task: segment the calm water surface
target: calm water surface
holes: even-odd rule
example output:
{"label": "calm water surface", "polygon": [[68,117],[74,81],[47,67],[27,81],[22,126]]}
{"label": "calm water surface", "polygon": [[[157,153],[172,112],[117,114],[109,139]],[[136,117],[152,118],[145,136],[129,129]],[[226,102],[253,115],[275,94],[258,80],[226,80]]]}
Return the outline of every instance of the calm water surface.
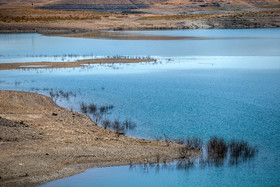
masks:
{"label": "calm water surface", "polygon": [[280,29],[255,29],[253,30],[203,30],[181,31],[156,31],[136,32],[142,34],[204,37],[209,39],[193,40],[143,41],[127,40],[85,39],[49,37],[33,34],[6,34],[0,35],[0,62],[4,63],[15,62],[50,60],[57,61],[72,61],[83,58],[112,55],[145,56],[149,55],[157,59],[157,64],[144,63],[136,64],[102,65],[94,65],[89,68],[63,69],[57,70],[20,70],[0,71],[0,89],[31,91],[49,95],[47,89],[70,91],[76,93],[77,97],[72,97],[68,100],[58,98],[57,103],[69,109],[79,110],[79,105],[82,101],[100,104],[112,104],[116,107],[107,118],[131,119],[137,123],[137,128],[127,133],[131,136],[152,139],[167,135],[172,138],[191,136],[198,136],[206,141],[215,134],[228,140],[234,138],[243,139],[258,147],[259,153],[252,161],[232,166],[226,165],[218,167],[202,167],[196,163],[194,167],[185,170],[177,169],[176,163],[172,163],[167,166],[161,164],[157,166],[127,166],[91,169],[79,175],[47,183],[43,186],[196,186],[280,186],[280,98]]}

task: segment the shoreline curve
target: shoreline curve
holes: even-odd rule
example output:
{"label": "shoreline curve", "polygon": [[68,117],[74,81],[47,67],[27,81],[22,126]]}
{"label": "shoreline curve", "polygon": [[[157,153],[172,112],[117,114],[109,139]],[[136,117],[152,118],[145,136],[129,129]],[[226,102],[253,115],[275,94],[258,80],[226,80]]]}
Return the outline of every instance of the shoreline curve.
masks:
{"label": "shoreline curve", "polygon": [[[185,146],[174,142],[166,141],[147,140],[135,138],[117,134],[116,132],[99,127],[86,115],[71,111],[56,105],[52,99],[46,96],[29,92],[9,91],[0,90],[0,147],[1,151],[0,158],[0,186],[34,186],[42,184],[58,179],[74,175],[82,172],[90,168],[116,166],[133,164],[143,164],[161,162],[170,162],[180,159],[179,149]],[[192,158],[200,155],[202,151],[187,147],[188,151],[188,158]]]}

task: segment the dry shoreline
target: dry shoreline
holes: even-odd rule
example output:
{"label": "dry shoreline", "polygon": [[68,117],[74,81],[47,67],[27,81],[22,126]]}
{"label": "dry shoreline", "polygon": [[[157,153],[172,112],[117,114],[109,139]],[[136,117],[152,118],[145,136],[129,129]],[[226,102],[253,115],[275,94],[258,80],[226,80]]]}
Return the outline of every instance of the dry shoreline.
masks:
{"label": "dry shoreline", "polygon": [[24,69],[46,69],[65,68],[71,68],[86,67],[91,64],[102,64],[121,63],[134,63],[147,62],[151,62],[155,61],[155,59],[145,58],[99,58],[95,59],[90,59],[78,60],[74,62],[33,62],[13,63],[0,63],[0,70]]}
{"label": "dry shoreline", "polygon": [[0,33],[36,33],[49,34],[78,33],[115,30],[115,31],[132,30],[161,30],[184,29],[235,29],[258,28],[275,28],[280,27],[280,8],[254,8],[249,10],[245,9],[243,11],[227,10],[229,11],[212,9],[200,11],[195,9],[193,10],[186,9],[190,13],[182,13],[174,11],[167,13],[161,10],[157,10],[156,13],[152,13],[132,14],[110,13],[79,11],[65,11],[45,10],[23,7],[22,8],[4,9],[5,8],[0,9]]}
{"label": "dry shoreline", "polygon": [[[76,112],[70,111],[58,106],[48,97],[34,93],[10,91],[0,91],[0,147],[1,151],[0,158],[0,186],[34,186],[82,172],[89,168],[98,167],[112,166],[173,161],[181,157],[179,149],[185,147],[180,144],[167,141],[154,141],[134,138],[121,135],[109,130],[106,130],[96,125],[88,116]],[[191,158],[200,155],[201,151],[189,148],[187,157]]]}

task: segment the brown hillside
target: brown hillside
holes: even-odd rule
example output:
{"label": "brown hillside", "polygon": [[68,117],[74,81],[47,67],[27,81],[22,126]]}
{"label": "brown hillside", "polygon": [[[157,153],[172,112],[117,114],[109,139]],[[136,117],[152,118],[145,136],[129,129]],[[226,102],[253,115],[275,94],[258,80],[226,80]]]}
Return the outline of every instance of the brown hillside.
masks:
{"label": "brown hillside", "polygon": [[65,10],[80,9],[78,10],[85,9],[93,10],[112,9],[118,8],[123,9],[131,9],[146,8],[158,6],[164,7],[165,6],[170,7],[168,6],[192,7],[196,8],[213,7],[241,7],[239,6],[250,8],[262,6],[279,6],[280,0],[1,0],[0,5],[8,7],[10,6],[19,7],[28,6],[32,6],[39,7],[47,8],[52,9],[61,9]]}

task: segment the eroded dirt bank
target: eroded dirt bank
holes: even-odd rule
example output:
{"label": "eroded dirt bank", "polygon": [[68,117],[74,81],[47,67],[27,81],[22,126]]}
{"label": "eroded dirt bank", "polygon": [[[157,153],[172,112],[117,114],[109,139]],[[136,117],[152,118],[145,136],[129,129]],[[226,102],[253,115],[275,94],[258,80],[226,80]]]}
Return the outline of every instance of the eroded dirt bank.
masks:
{"label": "eroded dirt bank", "polygon": [[[69,111],[56,105],[50,98],[42,95],[32,93],[11,91],[0,91],[0,177],[0,186],[35,186],[53,180],[76,174],[86,170],[87,168],[147,163],[169,161],[175,160],[181,157],[179,150],[183,146],[177,143],[162,141],[152,141],[123,136],[109,130],[106,130],[94,124],[88,116],[75,112]],[[194,157],[201,154],[200,150],[189,149],[188,153],[188,157]]]}

